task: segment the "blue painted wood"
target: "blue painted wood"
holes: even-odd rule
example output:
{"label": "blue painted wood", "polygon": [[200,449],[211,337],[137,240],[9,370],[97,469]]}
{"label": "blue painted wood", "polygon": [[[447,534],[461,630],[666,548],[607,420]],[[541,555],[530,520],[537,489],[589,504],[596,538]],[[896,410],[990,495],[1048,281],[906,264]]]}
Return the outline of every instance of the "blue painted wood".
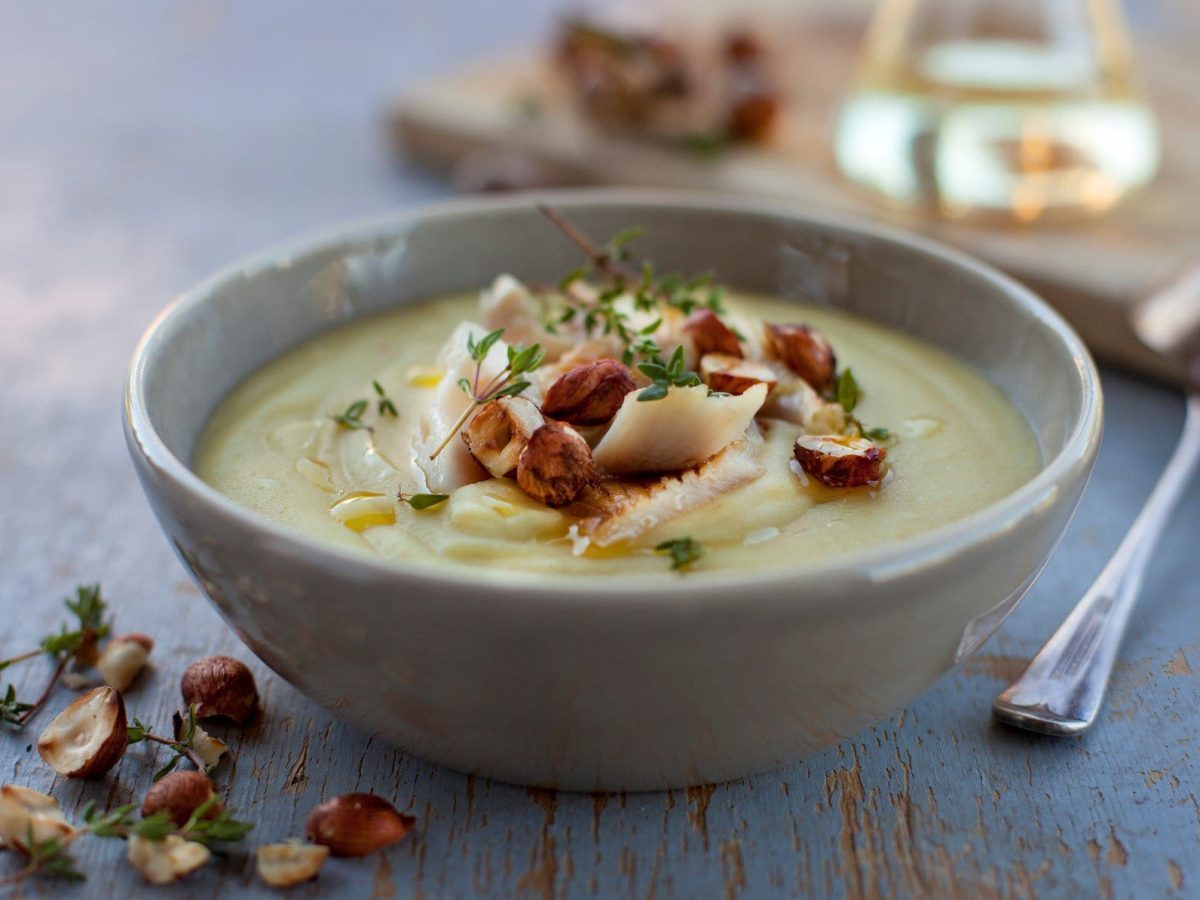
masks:
{"label": "blue painted wood", "polygon": [[[118,609],[118,625],[156,636],[156,670],[128,695],[136,714],[163,725],[178,701],[174,685],[187,661],[213,649],[247,655],[187,581],[160,537],[126,463],[116,415],[125,362],[141,329],[168,297],[217,265],[267,242],[332,220],[444,194],[446,188],[420,173],[395,169],[376,125],[393,86],[469,55],[511,44],[545,21],[537,4],[470,12],[471,3],[231,4],[194,2],[106,4],[104,17],[63,2],[0,5],[0,573],[0,651],[16,650],[58,623],[56,599],[77,581],[100,578]],[[987,717],[991,698],[1040,644],[1114,549],[1165,461],[1181,419],[1181,403],[1164,389],[1108,372],[1108,432],[1093,482],[1063,546],[1016,615],[982,651],[899,716],[817,757],[744,782],[666,794],[597,797],[529,791],[440,771],[335,722],[259,667],[267,715],[247,733],[231,733],[234,761],[218,775],[231,806],[259,822],[254,842],[299,834],[311,805],[333,793],[354,789],[379,791],[419,818],[413,840],[367,860],[332,862],[302,896],[638,895],[643,896],[1196,896],[1200,891],[1200,761],[1199,485],[1193,487],[1153,567],[1101,726],[1081,740],[1064,742],[1005,731]],[[0,778],[54,791],[73,810],[90,798],[113,803],[139,799],[153,765],[137,747],[110,778],[84,785],[57,781],[28,747],[32,734],[0,737]],[[110,897],[144,890],[112,843],[80,842],[82,885],[31,884],[26,896]],[[273,896],[256,885],[248,856],[236,852],[177,888],[177,895]],[[40,661],[12,673],[25,694],[41,678]],[[17,864],[0,852],[0,874]]]}

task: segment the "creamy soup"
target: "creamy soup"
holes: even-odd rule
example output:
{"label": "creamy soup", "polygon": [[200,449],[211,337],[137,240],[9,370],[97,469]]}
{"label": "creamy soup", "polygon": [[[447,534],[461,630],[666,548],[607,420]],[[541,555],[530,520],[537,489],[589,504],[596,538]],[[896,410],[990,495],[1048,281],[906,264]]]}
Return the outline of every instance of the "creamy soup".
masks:
{"label": "creamy soup", "polygon": [[[634,575],[670,571],[671,557],[655,547],[685,537],[704,550],[685,577],[700,578],[706,570],[815,565],[950,523],[1004,497],[1033,476],[1040,466],[1039,449],[1026,421],[1000,391],[961,361],[895,331],[831,311],[736,294],[725,303],[737,321],[804,322],[820,330],[836,350],[838,369],[852,369],[861,396],[852,414],[867,428],[885,427],[886,467],[872,483],[848,488],[825,485],[797,462],[796,440],[807,429],[764,408],[724,454],[743,454],[721,471],[708,465],[668,475],[674,494],[640,517],[636,528],[603,532],[585,503],[554,508],[534,500],[512,477],[489,477],[482,472],[444,492],[449,498],[419,510],[403,499],[438,491],[446,472],[430,470],[430,437],[421,423],[448,379],[438,350],[464,321],[480,319],[476,296],[451,297],[356,322],[315,338],[261,368],[230,393],[213,415],[197,450],[194,469],[212,486],[258,514],[329,544],[406,563],[455,567],[465,565],[551,573]],[[696,403],[743,400],[756,394],[705,396],[705,388],[671,388],[669,392],[696,391]],[[656,434],[639,438],[643,445],[669,440],[678,430],[665,420]],[[604,425],[578,429],[600,456]],[[627,401],[629,415],[655,413],[656,403]],[[636,476],[629,491],[647,490],[656,476]],[[457,434],[445,453],[466,454]],[[688,500],[689,492],[709,492],[701,501]],[[355,410],[348,424],[332,418]]]}

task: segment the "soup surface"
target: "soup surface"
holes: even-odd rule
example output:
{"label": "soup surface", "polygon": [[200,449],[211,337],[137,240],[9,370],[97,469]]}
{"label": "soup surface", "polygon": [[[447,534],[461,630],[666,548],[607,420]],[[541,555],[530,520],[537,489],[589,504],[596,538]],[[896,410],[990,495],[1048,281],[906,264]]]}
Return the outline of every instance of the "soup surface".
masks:
{"label": "soup surface", "polygon": [[[212,416],[195,456],[194,469],[212,486],[262,516],[329,544],[405,562],[558,573],[640,575],[669,571],[680,538],[703,550],[687,577],[701,577],[704,570],[813,565],[910,536],[963,517],[1007,495],[1034,475],[1041,464],[1036,440],[1018,410],[982,376],[945,353],[884,327],[836,313],[780,300],[733,294],[724,303],[738,322],[804,322],[820,330],[836,350],[838,368],[852,370],[860,396],[852,414],[866,429],[887,428],[885,474],[868,484],[848,488],[827,485],[799,464],[795,441],[807,428],[763,408],[717,462],[666,477],[639,474],[622,481],[625,525],[581,501],[557,509],[533,499],[512,477],[491,477],[481,471],[461,485],[431,460],[429,407],[446,399],[446,338],[481,315],[477,296],[453,296],[353,323],[312,340],[264,366],[232,391]],[[680,432],[669,420],[633,441],[650,453]],[[671,387],[668,392],[699,391],[697,402],[739,401],[753,394],[703,396],[706,389]],[[605,426],[578,429],[600,456]],[[404,499],[429,493],[448,496],[418,510]],[[629,416],[668,407],[628,398]],[[466,454],[460,435],[453,435],[445,454]],[[648,501],[639,492],[661,491],[664,483],[675,493]]]}

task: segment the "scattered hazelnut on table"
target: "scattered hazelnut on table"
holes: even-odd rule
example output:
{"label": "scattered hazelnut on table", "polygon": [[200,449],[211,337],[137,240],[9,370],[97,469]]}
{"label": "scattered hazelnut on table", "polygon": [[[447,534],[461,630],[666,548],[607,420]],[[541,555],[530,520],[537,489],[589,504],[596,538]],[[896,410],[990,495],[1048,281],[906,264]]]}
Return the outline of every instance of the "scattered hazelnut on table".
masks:
{"label": "scattered hazelnut on table", "polygon": [[105,647],[98,657],[95,667],[100,673],[105,683],[118,691],[124,692],[130,687],[137,676],[145,666],[153,647],[153,640],[145,634],[131,633],[114,637]]}
{"label": "scattered hazelnut on table", "polygon": [[0,787],[0,847],[11,847],[27,853],[30,838],[37,845],[50,840],[71,838],[78,830],[68,822],[57,800],[51,796],[27,787],[13,784],[7,784]]}
{"label": "scattered hazelnut on table", "polygon": [[765,329],[765,345],[768,353],[783,363],[786,367],[816,390],[823,393],[832,388],[836,379],[836,359],[832,346],[822,334],[809,326],[797,324],[768,324]]}
{"label": "scattered hazelnut on table", "polygon": [[411,830],[416,819],[399,813],[391,803],[375,795],[366,793],[351,793],[336,797],[315,807],[307,818],[306,829],[307,837],[314,843],[328,847],[334,856],[345,857],[362,856],[402,840]]}
{"label": "scattered hazelnut on table", "polygon": [[[141,809],[144,818],[163,810],[168,812],[172,821],[178,826],[183,827],[195,811],[216,795],[214,785],[205,774],[195,771],[173,771],[153,784],[146,794]],[[223,811],[220,802],[216,800],[205,813],[205,818],[216,818]]]}
{"label": "scattered hazelnut on table", "polygon": [[202,844],[184,839],[178,835],[170,835],[160,840],[154,840],[134,834],[128,838],[127,859],[148,883],[156,885],[169,884],[204,866],[212,856],[211,851]]}
{"label": "scattered hazelnut on table", "polygon": [[555,422],[548,422],[535,431],[520,456],[517,471],[517,481],[522,490],[532,498],[550,507],[562,507],[574,501],[587,486],[597,479],[597,470],[586,442],[571,426]]}
{"label": "scattered hazelnut on table", "polygon": [[127,745],[127,728],[126,711],[121,694],[110,686],[96,687],[72,702],[49,723],[37,741],[37,750],[42,759],[60,774],[74,778],[86,778],[98,776],[110,770],[122,757]]}
{"label": "scattered hazelnut on table", "polygon": [[188,706],[195,705],[197,718],[227,718],[238,724],[244,724],[254,716],[258,708],[258,693],[252,672],[245,664],[231,657],[220,655],[205,656],[191,664],[182,675],[181,688],[184,701]]}
{"label": "scattered hazelnut on table", "polygon": [[316,878],[322,866],[330,854],[330,848],[319,844],[308,844],[297,841],[290,841],[282,843],[265,845],[256,848],[256,870],[261,880],[271,887],[290,887]]}
{"label": "scattered hazelnut on table", "polygon": [[621,406],[626,395],[636,389],[637,385],[633,375],[625,365],[615,359],[604,359],[571,369],[559,377],[547,391],[542,403],[542,413],[546,416],[578,426],[600,425],[611,420]]}
{"label": "scattered hazelnut on table", "polygon": [[710,352],[700,359],[700,375],[705,384],[714,391],[737,395],[741,394],[756,384],[766,384],[769,392],[778,382],[778,377],[770,367],[734,356]]}

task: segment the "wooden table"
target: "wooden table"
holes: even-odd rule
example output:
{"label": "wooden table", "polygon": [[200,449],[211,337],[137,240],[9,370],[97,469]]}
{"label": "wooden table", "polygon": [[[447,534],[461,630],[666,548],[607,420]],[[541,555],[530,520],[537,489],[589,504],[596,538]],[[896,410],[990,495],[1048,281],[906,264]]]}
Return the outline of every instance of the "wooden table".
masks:
{"label": "wooden table", "polygon": [[[1110,371],[1105,374],[1108,428],[1096,475],[1065,542],[1021,609],[983,651],[899,715],[819,756],[744,782],[663,794],[597,796],[556,794],[474,780],[412,758],[336,721],[256,664],[267,711],[258,726],[229,736],[235,753],[216,775],[232,808],[258,822],[251,843],[299,834],[308,810],[323,797],[349,790],[378,791],[418,818],[410,841],[363,861],[333,861],[301,896],[637,895],[642,896],[1196,896],[1200,888],[1200,587],[1195,556],[1200,540],[1200,485],[1194,485],[1154,565],[1101,725],[1081,741],[1052,741],[1004,730],[989,721],[988,704],[1074,601],[1116,545],[1167,457],[1181,420],[1181,403],[1172,393]],[[139,333],[169,297],[211,269],[264,243],[334,220],[446,193],[441,183],[391,164],[378,118],[392,88],[461,56],[501,47],[544,21],[536,8],[471,13],[480,27],[459,26],[472,3],[289,4],[272,8],[205,2],[107,4],[104,20],[65,2],[7,5],[0,37],[0,605],[0,654],[20,650],[63,620],[59,598],[81,581],[101,580],[123,630],[143,630],[156,637],[155,670],[127,695],[132,712],[162,727],[178,704],[177,679],[188,661],[213,650],[250,658],[174,561],[135,482],[119,432],[119,398],[125,366]],[[90,799],[112,804],[140,799],[153,767],[143,747],[133,748],[112,775],[91,784],[57,780],[30,748],[37,724],[26,733],[0,733],[0,779],[54,792],[71,811]],[[89,880],[78,886],[32,882],[22,895],[108,898],[145,891],[115,842],[88,840],[77,847]],[[169,892],[173,896],[262,896],[248,854],[236,852]],[[5,672],[28,694],[46,673],[41,660]],[[11,853],[0,853],[0,874],[16,867]]]}

